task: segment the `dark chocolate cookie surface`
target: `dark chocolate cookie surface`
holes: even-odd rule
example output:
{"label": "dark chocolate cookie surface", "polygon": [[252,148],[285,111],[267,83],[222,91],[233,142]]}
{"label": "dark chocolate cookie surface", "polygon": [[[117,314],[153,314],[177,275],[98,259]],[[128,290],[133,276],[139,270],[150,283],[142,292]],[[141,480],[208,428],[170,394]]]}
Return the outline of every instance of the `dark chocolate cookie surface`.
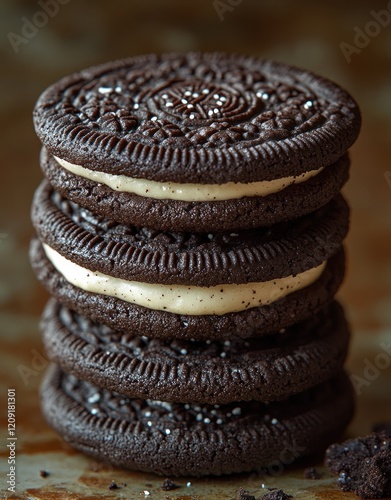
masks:
{"label": "dark chocolate cookie surface", "polygon": [[189,53],[141,56],[92,68],[65,78],[48,88],[39,99],[33,115],[38,136],[51,153],[64,160],[93,170],[162,182],[223,184],[229,182],[255,182],[296,175],[331,164],[341,157],[356,139],[360,125],[360,115],[355,101],[336,84],[306,71],[275,62],[237,55]]}
{"label": "dark chocolate cookie surface", "polygon": [[43,413],[50,425],[59,432],[70,444],[89,454],[127,468],[174,476],[187,475],[217,475],[249,471],[266,467],[284,451],[289,451],[294,459],[321,450],[339,436],[351,418],[354,406],[352,388],[348,379],[343,375],[309,391],[293,397],[286,401],[269,405],[253,402],[224,405],[196,405],[172,403],[150,400],[131,399],[117,393],[110,392],[61,372],[59,368],[52,366],[46,374],[41,391]]}
{"label": "dark chocolate cookie surface", "polygon": [[99,386],[133,397],[168,401],[217,404],[254,400],[267,402],[281,400],[310,388],[326,380],[341,370],[346,356],[349,338],[348,329],[341,306],[335,303],[308,320],[268,336],[256,339],[224,341],[185,341],[177,339],[166,341],[116,332],[105,326],[93,322],[52,301],[48,304],[42,326],[45,349],[50,359],[60,365],[67,372],[72,373]]}

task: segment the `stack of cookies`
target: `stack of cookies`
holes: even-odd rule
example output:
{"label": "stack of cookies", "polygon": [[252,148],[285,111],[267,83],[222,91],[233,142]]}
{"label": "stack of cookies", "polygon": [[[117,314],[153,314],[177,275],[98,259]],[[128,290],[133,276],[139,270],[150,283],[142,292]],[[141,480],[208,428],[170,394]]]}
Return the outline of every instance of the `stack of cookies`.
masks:
{"label": "stack of cookies", "polygon": [[31,259],[36,274],[52,296],[43,315],[43,337],[48,356],[53,362],[42,384],[42,409],[49,424],[77,449],[120,466],[168,475],[216,475],[262,469],[289,455],[291,460],[323,449],[343,432],[353,413],[354,402],[350,382],[342,370],[350,338],[342,307],[333,299],[344,277],[344,255],[342,244],[348,230],[349,209],[339,191],[348,178],[349,162],[347,151],[358,135],[361,117],[355,101],[338,86],[309,72],[274,62],[236,55],[192,53],[137,57],[92,68],[62,79],[42,93],[34,112],[36,131],[43,144],[41,164],[46,179],[36,191],[31,215],[37,236],[31,244]]}

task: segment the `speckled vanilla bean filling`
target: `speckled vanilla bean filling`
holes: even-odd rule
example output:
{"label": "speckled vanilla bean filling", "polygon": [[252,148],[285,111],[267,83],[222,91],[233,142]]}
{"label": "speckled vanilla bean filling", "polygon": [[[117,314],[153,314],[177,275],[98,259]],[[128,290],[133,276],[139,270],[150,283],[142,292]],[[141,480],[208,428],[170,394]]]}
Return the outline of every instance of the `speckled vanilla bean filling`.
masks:
{"label": "speckled vanilla bean filling", "polygon": [[151,309],[186,315],[221,315],[233,312],[237,312],[264,305],[270,304],[288,295],[309,285],[318,279],[326,266],[326,261],[316,267],[296,275],[264,282],[258,282],[239,284],[224,284],[208,287],[181,285],[175,285],[153,284],[122,279],[84,268],[70,261],[46,244],[43,245],[46,255],[58,272],[71,284],[86,291],[113,297],[124,301]]}
{"label": "speckled vanilla bean filling", "polygon": [[58,164],[75,175],[103,184],[116,191],[130,193],[149,198],[177,200],[191,202],[214,201],[220,201],[245,197],[264,196],[278,192],[293,184],[299,184],[322,172],[322,168],[306,172],[300,175],[281,178],[268,181],[241,183],[230,182],[223,184],[205,184],[160,182],[143,179],[133,178],[123,175],[115,175],[91,170],[83,166],[72,164],[65,160],[55,157]]}

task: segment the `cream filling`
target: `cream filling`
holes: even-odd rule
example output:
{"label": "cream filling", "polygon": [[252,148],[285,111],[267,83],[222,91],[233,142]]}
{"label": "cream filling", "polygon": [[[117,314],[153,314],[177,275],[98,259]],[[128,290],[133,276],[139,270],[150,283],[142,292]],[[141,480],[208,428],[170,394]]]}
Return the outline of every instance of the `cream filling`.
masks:
{"label": "cream filling", "polygon": [[151,309],[186,315],[221,315],[269,304],[309,285],[319,278],[326,265],[325,261],[317,267],[296,275],[265,282],[257,282],[241,284],[224,284],[207,287],[180,285],[172,285],[154,284],[125,280],[120,278],[109,276],[99,272],[86,269],[68,260],[46,244],[43,244],[46,255],[55,268],[62,274],[65,279],[73,285],[86,291],[113,297]]}
{"label": "cream filling", "polygon": [[243,197],[264,196],[281,191],[290,185],[304,182],[320,173],[323,168],[306,172],[300,175],[281,178],[268,181],[241,183],[230,182],[223,184],[203,184],[164,182],[160,182],[143,179],[133,178],[123,175],[117,175],[91,170],[85,167],[70,163],[55,156],[56,161],[64,168],[74,174],[105,185],[116,191],[130,193],[149,198],[177,200],[191,202],[212,201],[238,199]]}

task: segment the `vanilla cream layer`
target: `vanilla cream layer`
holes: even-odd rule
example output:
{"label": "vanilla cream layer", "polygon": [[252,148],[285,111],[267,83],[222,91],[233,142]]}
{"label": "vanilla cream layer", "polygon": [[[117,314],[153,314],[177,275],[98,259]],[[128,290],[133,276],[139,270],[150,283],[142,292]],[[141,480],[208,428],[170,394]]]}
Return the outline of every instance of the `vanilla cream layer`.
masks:
{"label": "vanilla cream layer", "polygon": [[123,175],[115,175],[91,170],[85,167],[70,163],[55,156],[56,161],[64,168],[74,174],[105,185],[116,191],[130,193],[149,198],[177,200],[192,202],[227,200],[255,196],[264,196],[281,191],[290,185],[304,182],[321,172],[322,168],[306,172],[298,176],[293,176],[267,181],[244,183],[229,182],[224,184],[203,184],[164,182],[160,182],[143,179],[133,178]]}
{"label": "vanilla cream layer", "polygon": [[120,278],[109,276],[99,272],[86,269],[68,260],[46,244],[43,244],[46,255],[55,268],[73,285],[86,291],[113,297],[151,309],[186,315],[219,315],[236,312],[263,305],[269,304],[309,285],[319,278],[325,268],[326,262],[314,268],[297,275],[265,282],[258,282],[242,284],[224,284],[208,287],[154,284],[125,280]]}

